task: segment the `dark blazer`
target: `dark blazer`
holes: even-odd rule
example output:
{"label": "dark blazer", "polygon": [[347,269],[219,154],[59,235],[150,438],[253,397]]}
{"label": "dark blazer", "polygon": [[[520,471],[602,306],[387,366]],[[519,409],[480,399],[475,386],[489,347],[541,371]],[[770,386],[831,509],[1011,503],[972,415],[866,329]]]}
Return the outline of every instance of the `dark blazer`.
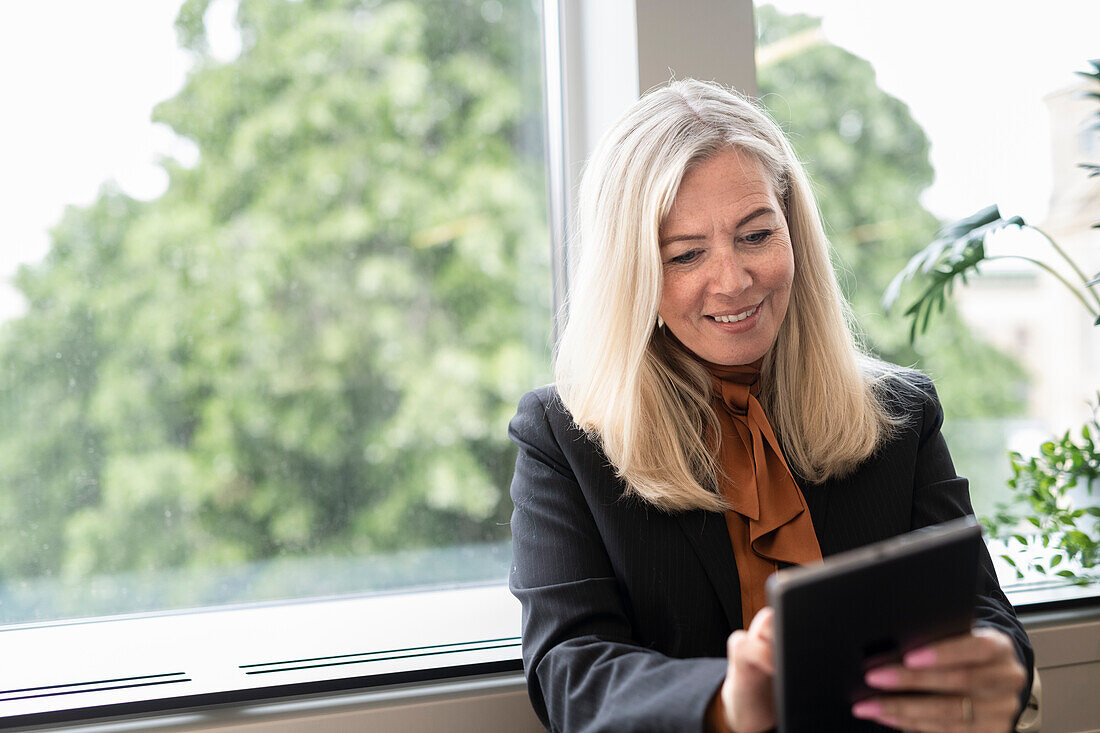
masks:
{"label": "dark blazer", "polygon": [[[667,731],[702,730],[705,708],[724,678],[726,637],[742,625],[739,580],[723,516],[700,510],[670,515],[624,495],[624,486],[597,445],[576,427],[551,386],[525,394],[508,431],[519,450],[511,492],[515,507],[512,519],[514,557],[509,586],[522,605],[524,667],[535,712],[550,729],[565,731]],[[799,479],[824,556],[972,513],[966,480],[957,476],[940,430],[943,414],[930,381],[923,377],[918,388],[906,388],[897,399],[911,418],[899,435],[848,477],[813,486]],[[1033,656],[1027,637],[997,582],[988,554],[983,548],[976,623],[997,627],[1014,637],[1021,660],[1030,673]]]}

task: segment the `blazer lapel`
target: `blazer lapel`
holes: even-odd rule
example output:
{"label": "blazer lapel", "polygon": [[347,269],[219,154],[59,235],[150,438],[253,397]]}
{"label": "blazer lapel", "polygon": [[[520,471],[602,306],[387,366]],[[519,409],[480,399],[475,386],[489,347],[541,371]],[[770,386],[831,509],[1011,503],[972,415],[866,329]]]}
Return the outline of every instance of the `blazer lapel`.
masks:
{"label": "blazer lapel", "polygon": [[720,514],[695,510],[677,514],[681,528],[687,536],[713,586],[732,630],[740,629],[743,625],[739,580],[730,540],[724,519]]}
{"label": "blazer lapel", "polygon": [[816,486],[810,485],[796,480],[809,509],[815,532],[823,555],[830,554],[826,547],[832,548],[832,536],[829,531],[830,527],[828,520],[828,514],[831,482]]}

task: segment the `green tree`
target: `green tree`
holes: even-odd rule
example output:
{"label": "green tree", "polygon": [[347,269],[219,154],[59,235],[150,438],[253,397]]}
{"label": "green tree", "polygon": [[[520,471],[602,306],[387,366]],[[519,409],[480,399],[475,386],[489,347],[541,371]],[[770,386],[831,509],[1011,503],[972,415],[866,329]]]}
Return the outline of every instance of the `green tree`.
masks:
{"label": "green tree", "polygon": [[816,187],[826,229],[835,250],[841,281],[870,347],[889,362],[920,367],[934,376],[948,418],[977,418],[1018,414],[1022,408],[1017,392],[1024,373],[1015,362],[970,332],[951,306],[930,330],[930,337],[913,346],[908,343],[908,324],[896,317],[887,317],[880,304],[881,293],[902,264],[934,238],[941,223],[919,203],[919,195],[933,180],[928,140],[904,103],[879,89],[871,63],[823,40],[816,34],[821,20],[803,15],[785,16],[767,4],[757,8],[758,46],[777,54],[757,67],[761,98],[779,123],[787,130]]}
{"label": "green tree", "polygon": [[544,206],[536,21],[530,4],[434,0],[240,0],[237,19],[244,49],[225,64],[210,56],[203,19],[209,0],[186,0],[177,19],[177,34],[195,63],[180,94],[157,107],[154,117],[197,145],[200,159],[192,169],[165,160],[171,183],[163,197],[140,203],[106,186],[93,206],[68,209],[43,263],[23,268],[17,279],[29,309],[0,331],[0,525],[18,529],[20,541],[0,544],[0,580],[229,564],[305,553],[357,554],[506,538],[513,453],[504,429],[520,393],[548,370],[550,294]]}

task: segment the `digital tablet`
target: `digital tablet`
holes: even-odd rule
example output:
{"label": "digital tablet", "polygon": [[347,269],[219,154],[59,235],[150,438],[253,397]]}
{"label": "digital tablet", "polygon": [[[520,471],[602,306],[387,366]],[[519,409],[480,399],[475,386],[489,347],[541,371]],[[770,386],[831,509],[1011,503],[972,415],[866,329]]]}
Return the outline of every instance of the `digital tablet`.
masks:
{"label": "digital tablet", "polygon": [[881,664],[900,661],[903,654],[932,641],[970,631],[973,619],[981,530],[972,516],[926,528],[831,557],[816,565],[783,569],[769,578],[767,588],[769,604],[775,611],[775,700],[780,732],[882,730],[878,725],[851,716],[852,703],[876,693],[862,683],[865,672]]}

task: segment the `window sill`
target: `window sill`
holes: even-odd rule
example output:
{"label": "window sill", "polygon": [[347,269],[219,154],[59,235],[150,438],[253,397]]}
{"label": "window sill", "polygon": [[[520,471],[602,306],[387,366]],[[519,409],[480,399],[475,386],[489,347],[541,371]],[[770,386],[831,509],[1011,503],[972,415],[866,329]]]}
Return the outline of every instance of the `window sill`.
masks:
{"label": "window sill", "polygon": [[[256,720],[317,710],[337,711],[355,706],[421,702],[444,696],[522,692],[519,604],[502,584],[425,591],[20,626],[0,628],[0,657],[20,663],[0,667],[0,729],[84,723],[89,731],[134,729],[119,721],[142,719],[138,729],[170,729],[214,725],[224,718]],[[1100,609],[1100,584],[1077,586],[1048,583],[1011,586],[1006,592],[1025,620],[1039,621],[1054,612],[1060,624]]]}
{"label": "window sill", "polygon": [[494,585],[235,608],[10,627],[0,630],[0,658],[20,661],[0,668],[0,729],[60,723],[233,703],[279,700],[289,697],[520,671],[519,606],[504,585]]}
{"label": "window sill", "polygon": [[1082,606],[1100,606],[1100,580],[1084,586],[1060,581],[1045,581],[1004,586],[1006,595],[1019,614],[1035,611],[1052,611],[1058,609],[1065,609]]}

